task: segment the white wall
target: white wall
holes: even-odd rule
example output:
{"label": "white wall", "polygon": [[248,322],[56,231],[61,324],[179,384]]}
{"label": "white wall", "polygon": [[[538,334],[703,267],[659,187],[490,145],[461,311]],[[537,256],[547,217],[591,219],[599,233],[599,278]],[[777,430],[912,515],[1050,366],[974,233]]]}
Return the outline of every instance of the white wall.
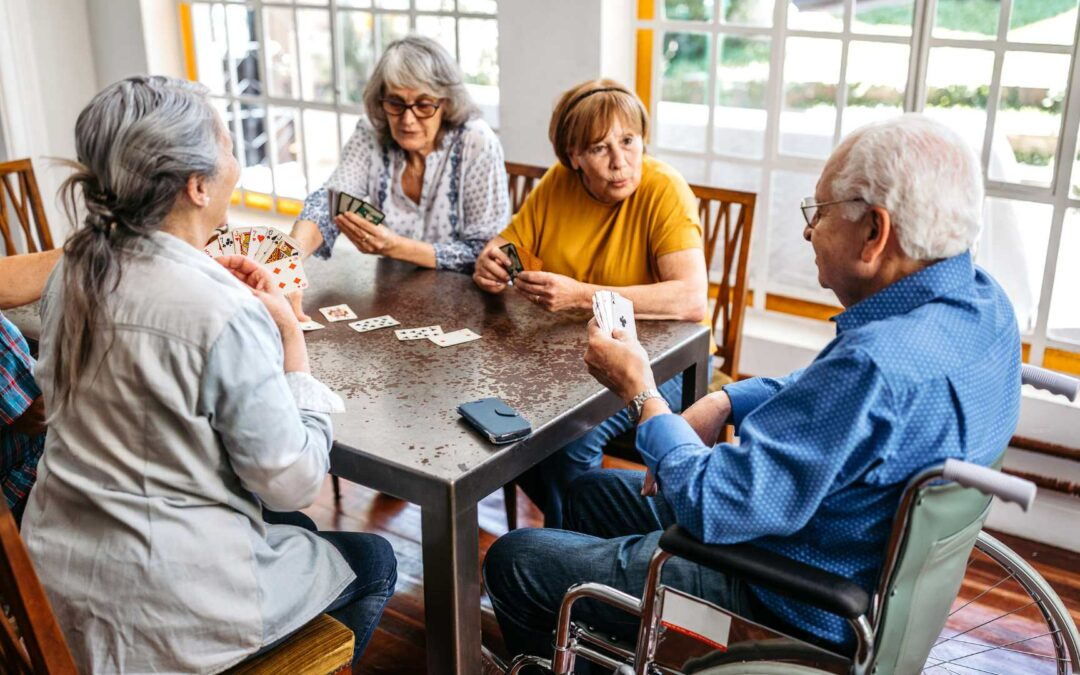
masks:
{"label": "white wall", "polygon": [[629,0],[499,0],[500,135],[507,161],[547,166],[556,161],[548,140],[548,124],[556,99],[571,86],[587,79],[610,77],[632,86],[634,74],[633,16],[635,4]]}

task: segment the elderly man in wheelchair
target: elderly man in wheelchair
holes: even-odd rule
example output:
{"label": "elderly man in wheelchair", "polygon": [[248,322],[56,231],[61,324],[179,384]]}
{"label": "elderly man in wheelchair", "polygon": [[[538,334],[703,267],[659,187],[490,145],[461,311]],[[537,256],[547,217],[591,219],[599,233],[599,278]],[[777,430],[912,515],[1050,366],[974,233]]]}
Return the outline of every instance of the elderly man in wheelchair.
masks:
{"label": "elderly man in wheelchair", "polygon": [[[676,416],[657,393],[647,354],[635,340],[618,331],[607,337],[591,322],[585,361],[594,377],[627,402],[638,419],[637,445],[649,472],[602,471],[584,475],[568,489],[564,530],[516,530],[493,544],[484,564],[485,583],[509,653],[536,656],[517,659],[511,672],[543,666],[558,672],[585,672],[594,662],[624,672],[796,673],[801,672],[919,672],[960,584],[966,559],[988,509],[989,497],[958,484],[972,484],[1009,497],[1008,478],[981,468],[997,463],[1019,420],[1021,349],[1016,320],[1002,288],[972,261],[971,247],[980,230],[983,190],[979,161],[958,135],[924,117],[912,114],[857,130],[842,142],[824,167],[813,198],[803,200],[804,237],[813,247],[821,285],[834,291],[846,310],[834,318],[838,334],[807,368],[780,379],[756,378],[730,384]],[[707,645],[701,655],[662,663],[663,646],[692,642]],[[740,444],[716,443],[728,423],[735,425]],[[1015,500],[1031,499],[1022,486],[1013,485]],[[751,668],[739,663],[748,657],[766,660]]]}

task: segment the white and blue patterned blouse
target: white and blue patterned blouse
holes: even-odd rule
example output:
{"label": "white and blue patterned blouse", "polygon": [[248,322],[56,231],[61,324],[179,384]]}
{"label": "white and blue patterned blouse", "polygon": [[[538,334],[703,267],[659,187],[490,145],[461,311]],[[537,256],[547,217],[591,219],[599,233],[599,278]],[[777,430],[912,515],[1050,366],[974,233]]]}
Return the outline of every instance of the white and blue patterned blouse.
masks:
{"label": "white and blue patterned blouse", "polygon": [[369,119],[363,115],[343,150],[340,163],[323,187],[308,196],[299,219],[315,222],[323,236],[323,243],[313,254],[327,259],[340,232],[330,216],[327,189],[342,191],[367,200],[384,212],[386,225],[399,235],[433,244],[437,268],[471,273],[480,250],[509,222],[510,208],[503,152],[499,140],[486,122],[479,118],[470,120],[460,127],[445,129],[437,147],[426,159],[420,203],[413,202],[402,190],[401,179],[407,156],[399,147],[383,148]]}
{"label": "white and blue patterned blouse", "polygon": [[[731,544],[745,541],[853,580],[871,592],[877,581],[893,519],[905,484],[919,470],[954,458],[989,466],[1005,449],[1019,419],[1021,347],[1015,315],[1002,289],[964,253],[937,263],[896,282],[835,317],[837,335],[807,368],[780,379],[754,378],[725,386],[741,443],[707,448],[680,415],[658,415],[638,429],[637,445],[682,526],[707,543]],[[753,586],[752,591],[775,615],[832,643],[853,642],[853,633],[839,617]]]}

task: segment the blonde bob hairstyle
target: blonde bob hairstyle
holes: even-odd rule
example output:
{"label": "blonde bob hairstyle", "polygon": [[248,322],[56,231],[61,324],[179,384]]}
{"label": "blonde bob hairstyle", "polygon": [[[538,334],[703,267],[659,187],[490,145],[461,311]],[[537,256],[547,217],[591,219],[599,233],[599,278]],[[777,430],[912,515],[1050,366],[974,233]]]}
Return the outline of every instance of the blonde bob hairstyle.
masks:
{"label": "blonde bob hairstyle", "polygon": [[605,137],[617,120],[622,122],[624,128],[641,136],[644,142],[648,142],[649,118],[644,105],[634,92],[612,79],[598,79],[580,83],[562,94],[555,107],[549,125],[549,137],[556,155],[561,163],[572,170],[571,155],[579,153]]}

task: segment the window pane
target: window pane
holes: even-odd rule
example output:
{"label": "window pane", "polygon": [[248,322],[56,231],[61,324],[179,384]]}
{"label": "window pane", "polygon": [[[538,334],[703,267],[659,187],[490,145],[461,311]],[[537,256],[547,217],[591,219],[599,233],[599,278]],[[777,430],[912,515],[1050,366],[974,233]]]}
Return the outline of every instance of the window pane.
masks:
{"label": "window pane", "polygon": [[812,247],[803,237],[804,221],[798,205],[802,198],[813,195],[818,178],[817,174],[788,171],[776,171],[772,174],[769,224],[768,291],[784,295],[831,304],[838,304],[833,292],[823,290],[820,286]]}
{"label": "window pane", "polygon": [[831,153],[836,119],[836,95],[840,71],[841,43],[837,40],[806,38],[788,38],[784,72],[784,98],[780,124],[780,153],[825,158]]}
{"label": "window pane", "polygon": [[275,184],[278,196],[302,200],[307,196],[307,187],[303,165],[303,139],[299,111],[295,109],[271,107],[272,130],[276,147],[276,161]]}
{"label": "window pane", "polygon": [[313,191],[323,185],[335,168],[339,160],[339,149],[342,144],[338,136],[337,114],[333,112],[308,109],[303,111],[303,136],[307,142],[307,174],[309,181],[309,189]]}
{"label": "window pane", "polygon": [[914,0],[904,0],[885,4],[872,0],[856,0],[854,21],[852,27],[852,32],[890,35],[911,36],[914,18]]}
{"label": "window pane", "polygon": [[997,198],[986,198],[983,213],[983,227],[976,249],[976,262],[987,269],[1003,288],[1013,305],[1021,332],[1029,333],[1034,330],[1053,211],[1052,205]]}
{"label": "window pane", "polygon": [[844,9],[844,0],[825,0],[821,2],[788,2],[788,29],[838,32],[843,29]]}
{"label": "window pane", "polygon": [[1000,0],[938,0],[933,33],[934,37],[970,39],[990,39],[997,35],[1000,12]]}
{"label": "window pane", "polygon": [[372,6],[371,0],[337,0],[337,7],[344,7],[369,8]]}
{"label": "window pane", "polygon": [[226,14],[228,29],[231,58],[236,71],[237,92],[243,94],[256,96],[263,94],[262,78],[259,57],[259,47],[255,30],[256,13],[248,7],[231,5],[227,7]]}
{"label": "window pane", "polygon": [[420,11],[445,11],[450,12],[454,11],[454,0],[416,0],[416,9]]}
{"label": "window pane", "polygon": [[1054,291],[1050,307],[1048,326],[1048,336],[1057,339],[1066,340],[1080,344],[1080,304],[1077,300],[1076,289],[1080,288],[1080,210],[1073,208],[1066,212],[1058,254],[1054,283]]}
{"label": "window pane", "polygon": [[465,83],[497,87],[499,82],[498,59],[498,34],[497,21],[492,19],[459,19],[458,27],[460,38],[460,61]]}
{"label": "window pane", "polygon": [[345,113],[340,114],[340,147],[344,147],[353,134],[360,119],[360,115]]}
{"label": "window pane", "polygon": [[942,122],[960,134],[974,149],[977,155],[981,156],[986,122],[986,109],[994,57],[992,52],[983,50],[950,48],[931,48],[929,57],[926,79],[927,100],[925,110],[926,114]]}
{"label": "window pane", "polygon": [[712,161],[710,165],[709,179],[707,185],[720,188],[757,193],[761,193],[761,169],[752,166],[718,161]]}
{"label": "window pane", "polygon": [[664,18],[676,20],[699,21],[711,21],[713,16],[713,0],[664,0],[663,7]]}
{"label": "window pane", "polygon": [[429,16],[417,16],[416,21],[416,33],[435,39],[446,49],[452,58],[456,58],[455,33],[455,19],[451,17]]}
{"label": "window pane", "polygon": [[381,55],[388,45],[394,41],[404,37],[410,32],[409,19],[408,15],[402,14],[381,14],[377,16],[378,33],[377,38],[377,53]]}
{"label": "window pane", "polygon": [[320,9],[297,10],[298,31],[301,59],[301,76],[304,99],[330,103],[334,101],[331,41],[328,11]]}
{"label": "window pane", "polygon": [[[1006,52],[1002,68],[1000,100],[995,125],[994,156],[989,166],[989,177],[995,180],[1044,186],[1049,186],[1053,177],[1054,164],[1070,63],[1069,55],[1029,52]],[[1002,134],[1008,141],[1008,148],[1001,144],[1002,153],[998,153],[998,138]],[[1011,148],[1012,157],[1006,156]]]}
{"label": "window pane", "polygon": [[1071,45],[1074,39],[1076,23],[1077,0],[1013,0],[1007,40],[1016,42]]}
{"label": "window pane", "polygon": [[398,10],[409,10],[409,0],[376,0],[376,6],[380,8]]}
{"label": "window pane", "polygon": [[241,173],[240,185],[246,190],[267,194],[273,194],[273,182],[269,162],[269,149],[267,143],[266,112],[264,107],[247,104],[240,104],[240,115],[241,134],[243,141],[243,150],[240,157]]}
{"label": "window pane", "polygon": [[344,71],[342,75],[342,82],[344,89],[344,101],[356,104],[362,104],[362,94],[365,83],[369,78],[375,62],[373,47],[373,17],[369,12],[342,11],[339,15]]}
{"label": "window pane", "polygon": [[723,0],[722,4],[721,23],[736,25],[763,26],[772,26],[775,0]]}
{"label": "window pane", "polygon": [[866,124],[902,114],[908,73],[909,46],[900,44],[854,41],[849,44],[847,79],[847,100],[842,115],[841,134],[845,135]]}
{"label": "window pane", "polygon": [[220,5],[209,5],[200,3],[192,5],[192,20],[195,46],[198,81],[207,86],[212,93],[219,94],[231,93],[231,85],[229,81],[224,7]]}
{"label": "window pane", "polygon": [[764,157],[764,135],[767,121],[766,98],[769,78],[770,42],[768,38],[747,38],[719,35],[718,40],[717,100],[714,115],[714,150],[720,154],[742,157],[759,158]]}
{"label": "window pane", "polygon": [[300,94],[298,84],[298,60],[295,52],[296,40],[293,10],[288,8],[266,8],[264,14],[264,28],[266,39],[266,51],[268,62],[268,86],[270,95],[279,97],[298,98]]}
{"label": "window pane", "polygon": [[661,80],[661,91],[658,115],[657,143],[666,148],[690,150],[700,152],[705,144],[708,110],[705,105],[709,74],[709,36],[702,33],[666,32],[662,45],[663,68]]}
{"label": "window pane", "polygon": [[486,14],[495,15],[497,11],[497,5],[496,0],[458,0],[458,11],[465,13]]}
{"label": "window pane", "polygon": [[682,155],[665,153],[663,151],[659,151],[656,156],[673,167],[685,178],[688,183],[701,184],[706,184],[706,162],[704,159]]}

